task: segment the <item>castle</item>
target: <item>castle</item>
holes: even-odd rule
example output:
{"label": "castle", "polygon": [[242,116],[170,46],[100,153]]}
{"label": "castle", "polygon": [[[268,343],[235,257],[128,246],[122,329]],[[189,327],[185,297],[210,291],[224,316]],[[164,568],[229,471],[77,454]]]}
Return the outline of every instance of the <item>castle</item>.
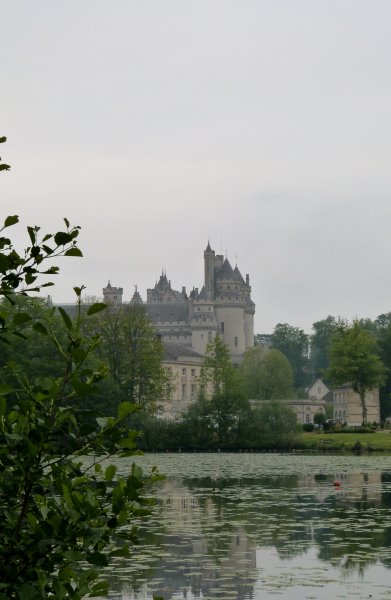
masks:
{"label": "castle", "polygon": [[[204,355],[208,343],[218,334],[228,347],[233,362],[238,364],[246,350],[254,345],[254,321],[255,305],[251,298],[251,290],[248,274],[244,280],[237,266],[233,269],[227,258],[222,255],[217,255],[208,242],[204,255],[204,283],[202,289],[194,288],[188,295],[184,286],[180,292],[173,289],[164,271],[154,287],[147,290],[147,298],[145,304],[136,288],[130,303],[143,303],[147,313],[154,324],[163,342],[174,343],[200,355]],[[122,304],[123,288],[111,286],[110,281],[103,291],[104,301],[113,304]]]}

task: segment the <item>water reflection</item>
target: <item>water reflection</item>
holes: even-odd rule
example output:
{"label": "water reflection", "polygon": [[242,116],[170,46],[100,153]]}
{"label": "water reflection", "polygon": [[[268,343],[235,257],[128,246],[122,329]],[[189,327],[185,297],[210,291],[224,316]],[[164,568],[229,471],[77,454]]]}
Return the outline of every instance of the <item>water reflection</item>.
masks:
{"label": "water reflection", "polygon": [[[378,585],[379,568],[383,584],[391,585],[391,519],[389,512],[391,501],[391,460],[383,459],[367,464],[359,463],[356,457],[343,462],[338,458],[300,457],[293,465],[290,457],[280,456],[266,457],[254,456],[250,465],[248,457],[226,456],[171,456],[143,457],[140,461],[145,465],[157,463],[161,471],[168,473],[168,478],[153,490],[159,501],[151,518],[140,524],[140,544],[129,559],[119,559],[109,573],[112,597],[125,600],[150,600],[155,592],[168,600],[220,599],[257,600],[279,593],[291,598],[312,597],[321,598],[320,587],[327,598],[334,585],[344,586],[344,597],[367,597],[374,585]],[[204,461],[203,469],[194,461]]]}

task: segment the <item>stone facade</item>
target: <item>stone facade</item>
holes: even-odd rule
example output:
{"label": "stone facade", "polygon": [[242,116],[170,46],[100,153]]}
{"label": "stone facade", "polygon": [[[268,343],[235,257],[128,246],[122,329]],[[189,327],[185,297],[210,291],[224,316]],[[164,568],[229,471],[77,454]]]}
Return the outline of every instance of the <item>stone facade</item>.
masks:
{"label": "stone facade", "polygon": [[170,419],[180,418],[183,412],[187,410],[191,404],[197,400],[199,388],[199,378],[204,357],[201,355],[181,345],[170,342],[163,342],[164,356],[164,365],[169,374],[170,378],[165,401],[161,403],[160,409],[158,415],[165,418]]}
{"label": "stone facade", "polygon": [[[362,410],[360,398],[358,394],[354,392],[350,385],[346,385],[333,389],[334,420],[343,424],[345,423],[349,426],[362,426]],[[367,410],[367,423],[380,423],[380,411],[379,392],[378,387],[366,392],[365,399]]]}

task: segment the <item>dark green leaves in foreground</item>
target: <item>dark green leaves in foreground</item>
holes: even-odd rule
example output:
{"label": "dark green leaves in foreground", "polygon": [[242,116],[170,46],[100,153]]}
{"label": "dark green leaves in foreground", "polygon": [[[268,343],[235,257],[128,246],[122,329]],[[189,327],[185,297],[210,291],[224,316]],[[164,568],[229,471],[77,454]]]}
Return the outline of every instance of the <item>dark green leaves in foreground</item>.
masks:
{"label": "dark green leaves in foreground", "polygon": [[[94,355],[100,343],[99,334],[83,335],[82,325],[106,306],[102,303],[95,303],[86,310],[81,301],[82,286],[74,289],[79,303],[76,318],[71,318],[64,309],[49,308],[37,299],[26,298],[30,292],[52,284],[50,278],[58,272],[58,267],[42,265],[46,260],[58,256],[82,256],[76,244],[79,230],[64,219],[64,231],[41,236],[40,227],[27,227],[29,245],[24,253],[17,253],[8,237],[0,237],[0,338],[4,343],[0,361],[0,600],[71,600],[101,596],[108,592],[108,584],[98,580],[101,568],[109,564],[111,556],[126,556],[135,540],[133,521],[146,514],[152,501],[139,496],[146,481],[154,481],[159,477],[154,471],[148,479],[137,466],[130,466],[126,477],[118,477],[116,467],[109,462],[111,457],[135,454],[138,432],[122,425],[135,408],[130,402],[119,403],[116,417],[105,417],[93,408],[93,399],[108,370]],[[19,222],[16,215],[5,218],[1,232]],[[49,276],[49,281],[41,282],[42,276]],[[26,348],[35,349],[29,356]]]}

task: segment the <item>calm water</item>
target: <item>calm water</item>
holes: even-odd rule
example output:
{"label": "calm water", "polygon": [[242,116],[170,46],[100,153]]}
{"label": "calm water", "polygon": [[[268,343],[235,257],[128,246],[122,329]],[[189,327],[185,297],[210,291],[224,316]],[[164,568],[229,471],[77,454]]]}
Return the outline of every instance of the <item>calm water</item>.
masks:
{"label": "calm water", "polygon": [[[185,600],[206,599],[237,600],[277,598],[295,600],[309,599],[354,598],[391,599],[391,457],[363,457],[305,456],[266,454],[171,454],[137,457],[135,461],[147,471],[154,464],[168,477],[154,487],[153,492],[159,501],[151,517],[140,525],[140,545],[135,548],[130,558],[117,560],[105,575],[110,581],[110,597],[119,600],[152,600],[153,594],[160,595],[166,600]],[[129,466],[129,459],[118,462],[121,473],[125,474]],[[335,480],[342,482],[339,488],[333,486]]]}

